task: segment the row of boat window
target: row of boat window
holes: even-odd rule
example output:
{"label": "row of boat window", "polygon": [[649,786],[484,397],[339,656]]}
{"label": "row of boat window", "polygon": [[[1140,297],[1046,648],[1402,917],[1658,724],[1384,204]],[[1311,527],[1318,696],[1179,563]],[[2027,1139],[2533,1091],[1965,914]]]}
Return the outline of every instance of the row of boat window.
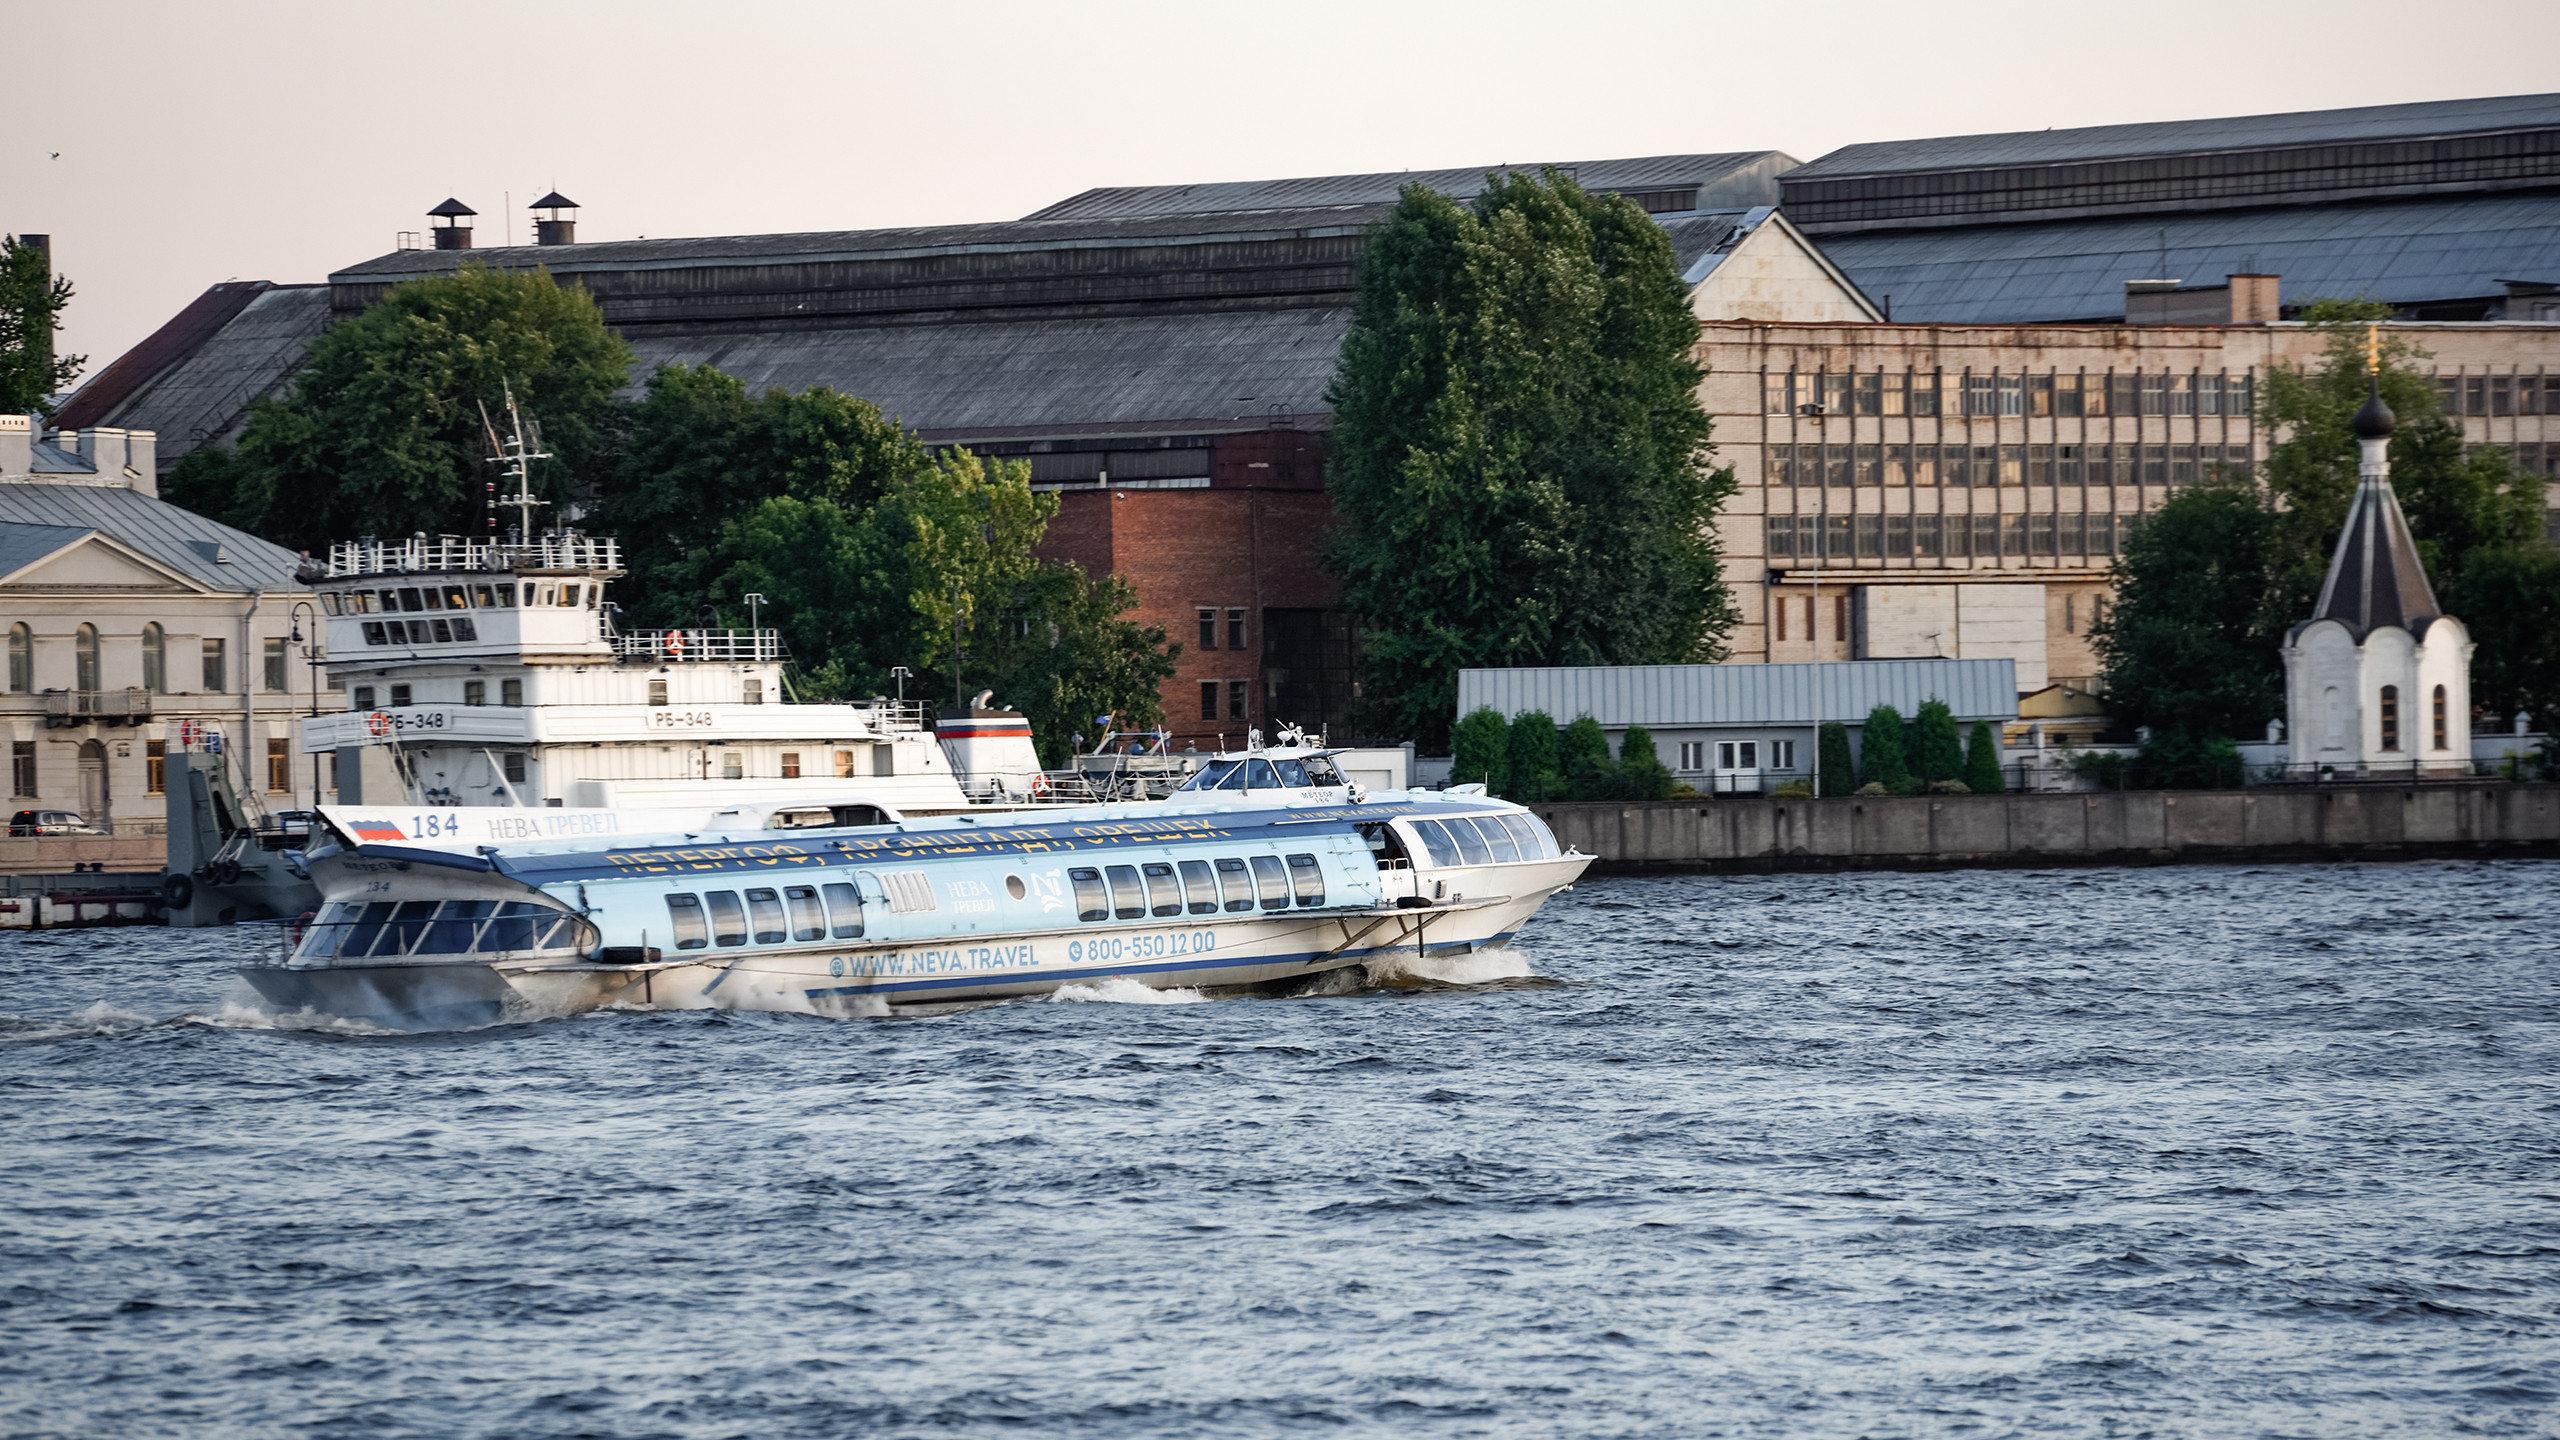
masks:
{"label": "row of boat window", "polygon": [[423,619],[408,621],[366,621],[361,623],[361,631],[366,645],[476,642],[476,625],[467,615],[448,618]]}
{"label": "row of boat window", "polygon": [[1534,817],[1522,812],[1407,821],[1422,841],[1434,865],[1443,866],[1492,864],[1557,858],[1560,852],[1549,830]]}
{"label": "row of boat window", "polygon": [[[322,593],[321,600],[331,615],[347,615],[518,607],[518,586],[512,583],[446,584]],[[578,583],[525,583],[521,589],[524,607],[593,608],[601,601],[601,585]]]}
{"label": "row of boat window", "polygon": [[862,908],[855,884],[839,883],[748,888],[743,893],[730,890],[672,894],[666,899],[677,950],[764,944],[862,938],[864,931]]}
{"label": "row of boat window", "polygon": [[1294,854],[1283,857],[1261,855],[1245,858],[1167,862],[1069,869],[1080,921],[1124,920],[1253,911],[1322,906],[1326,900],[1322,870],[1314,854]]}
{"label": "row of boat window", "polygon": [[526,902],[413,900],[397,902],[340,902],[325,907],[306,932],[297,953],[310,957],[375,958],[471,953],[510,953],[585,948],[584,925],[575,917],[549,907]]}
{"label": "row of boat window", "polygon": [[1188,791],[1267,789],[1339,786],[1345,782],[1330,760],[1317,756],[1300,758],[1233,760],[1211,760],[1180,789]]}

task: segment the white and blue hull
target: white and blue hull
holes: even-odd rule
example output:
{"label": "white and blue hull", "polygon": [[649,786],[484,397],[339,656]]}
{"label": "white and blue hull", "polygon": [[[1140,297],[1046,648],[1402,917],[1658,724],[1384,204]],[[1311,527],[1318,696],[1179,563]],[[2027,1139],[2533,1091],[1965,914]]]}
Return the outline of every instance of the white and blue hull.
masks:
{"label": "white and blue hull", "polygon": [[[286,964],[242,971],[272,1006],[407,1026],[485,1023],[609,1007],[766,1009],[849,1015],[1020,998],[1120,979],[1153,988],[1287,987],[1336,969],[1505,947],[1548,897],[1578,879],[1590,857],[1565,854],[1515,807],[1481,801],[1133,819],[1109,825],[883,827],[828,836],[714,836],[612,849],[557,847],[512,857],[489,845],[478,856],[369,844],[314,857],[312,875],[331,901]],[[1481,816],[1464,855],[1443,840]],[[1482,846],[1509,834],[1516,843],[1501,855]]]}

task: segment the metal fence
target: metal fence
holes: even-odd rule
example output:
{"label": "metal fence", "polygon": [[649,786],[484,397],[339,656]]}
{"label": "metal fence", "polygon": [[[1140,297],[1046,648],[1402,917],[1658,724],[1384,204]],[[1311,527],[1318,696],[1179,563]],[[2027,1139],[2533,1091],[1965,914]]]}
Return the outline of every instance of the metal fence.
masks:
{"label": "metal fence", "polygon": [[618,658],[660,663],[777,661],[783,658],[778,630],[683,629],[619,634],[613,641]]}
{"label": "metal fence", "polygon": [[331,578],[426,572],[508,572],[534,570],[620,570],[617,539],[557,534],[517,543],[481,542],[458,536],[421,537],[399,542],[336,542],[330,547],[329,574]]}

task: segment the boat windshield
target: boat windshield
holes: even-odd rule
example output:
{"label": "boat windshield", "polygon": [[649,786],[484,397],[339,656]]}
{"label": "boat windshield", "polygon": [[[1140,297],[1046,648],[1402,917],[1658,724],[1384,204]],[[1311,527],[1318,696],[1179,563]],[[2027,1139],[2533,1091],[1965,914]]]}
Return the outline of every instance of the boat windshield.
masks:
{"label": "boat windshield", "polygon": [[1180,789],[1195,791],[1215,789],[1231,774],[1241,769],[1243,762],[1236,760],[1210,760]]}
{"label": "boat windshield", "polygon": [[411,900],[396,902],[338,902],[325,907],[304,933],[295,951],[296,959],[390,959],[482,953],[497,955],[539,951],[585,952],[595,941],[592,925],[551,907],[523,902]]}

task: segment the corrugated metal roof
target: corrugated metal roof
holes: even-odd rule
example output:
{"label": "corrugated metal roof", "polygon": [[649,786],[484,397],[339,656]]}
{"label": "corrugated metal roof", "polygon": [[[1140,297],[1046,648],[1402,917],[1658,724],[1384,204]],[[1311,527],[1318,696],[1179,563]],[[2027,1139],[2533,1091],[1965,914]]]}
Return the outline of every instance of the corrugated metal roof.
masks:
{"label": "corrugated metal roof", "polygon": [[1539,710],[1563,724],[1586,714],[1610,729],[1636,724],[1651,728],[1722,726],[1812,725],[1827,721],[1860,722],[1878,705],[1892,705],[1908,718],[1930,698],[1945,701],[1960,720],[2006,720],[2016,716],[2015,661],[2004,659],[1913,659],[1808,663],[1471,669],[1459,672],[1458,712],[1462,715],[1487,705],[1508,717]]}
{"label": "corrugated metal roof", "polygon": [[273,286],[256,294],[236,315],[159,372],[133,385],[130,393],[86,423],[156,431],[158,467],[164,472],[187,452],[205,443],[235,439],[234,431],[249,401],[280,386],[299,366],[310,345],[325,329],[330,315],[328,287],[318,285]]}
{"label": "corrugated metal roof", "polygon": [[[1392,204],[1407,185],[1418,184],[1462,200],[1482,192],[1490,175],[1514,172],[1539,175],[1543,164],[1500,165],[1217,183],[1094,188],[1025,216],[1033,221],[1257,211],[1312,205]],[[1797,163],[1780,151],[1752,151],[1660,156],[1554,164],[1587,190],[1627,192],[1709,185],[1762,166],[1773,174]]]}
{"label": "corrugated metal roof", "polygon": [[94,531],[85,527],[0,522],[0,578],[57,552]]}
{"label": "corrugated metal roof", "polygon": [[454,271],[467,263],[529,269],[538,265],[559,276],[595,271],[752,264],[781,265],[1080,247],[1098,248],[1321,236],[1365,229],[1389,208],[1381,205],[1330,205],[1234,216],[1146,215],[1050,221],[1016,221],[855,231],[585,242],[570,246],[524,246],[456,251],[412,250],[391,252],[331,273],[331,283],[383,283]]}
{"label": "corrugated metal roof", "polygon": [[935,432],[1179,420],[1264,423],[1273,413],[1320,414],[1351,314],[1347,308],[1329,307],[930,325],[880,325],[683,335],[642,334],[632,338],[642,379],[664,361],[713,365],[745,382],[751,392],[824,384],[869,399],[910,427]]}
{"label": "corrugated metal roof", "polygon": [[72,430],[113,423],[105,418],[132,393],[221,330],[271,284],[265,281],[223,282],[210,288],[133,348],[85,381],[54,417],[55,424]]}
{"label": "corrugated metal roof", "polygon": [[301,560],[294,552],[131,489],[104,486],[0,483],[0,523],[99,531],[166,565],[214,587],[233,591],[303,589],[293,575]]}
{"label": "corrugated metal roof", "polygon": [[2560,125],[2560,94],[2538,94],[2180,121],[1862,143],[1843,147],[1788,173],[1795,180],[2042,163],[2069,163],[2112,158],[2445,135]]}
{"label": "corrugated metal roof", "polygon": [[2396,303],[2501,295],[2505,279],[2560,278],[2560,195],[2521,195],[2438,200],[2376,201],[2244,211],[1825,236],[1823,250],[1870,295],[1891,295],[1896,320],[1927,323],[2007,323],[2108,318],[2124,314],[2123,284],[2127,279],[2178,278],[2217,285],[2230,273],[2277,273],[2285,300],[2368,295]]}

